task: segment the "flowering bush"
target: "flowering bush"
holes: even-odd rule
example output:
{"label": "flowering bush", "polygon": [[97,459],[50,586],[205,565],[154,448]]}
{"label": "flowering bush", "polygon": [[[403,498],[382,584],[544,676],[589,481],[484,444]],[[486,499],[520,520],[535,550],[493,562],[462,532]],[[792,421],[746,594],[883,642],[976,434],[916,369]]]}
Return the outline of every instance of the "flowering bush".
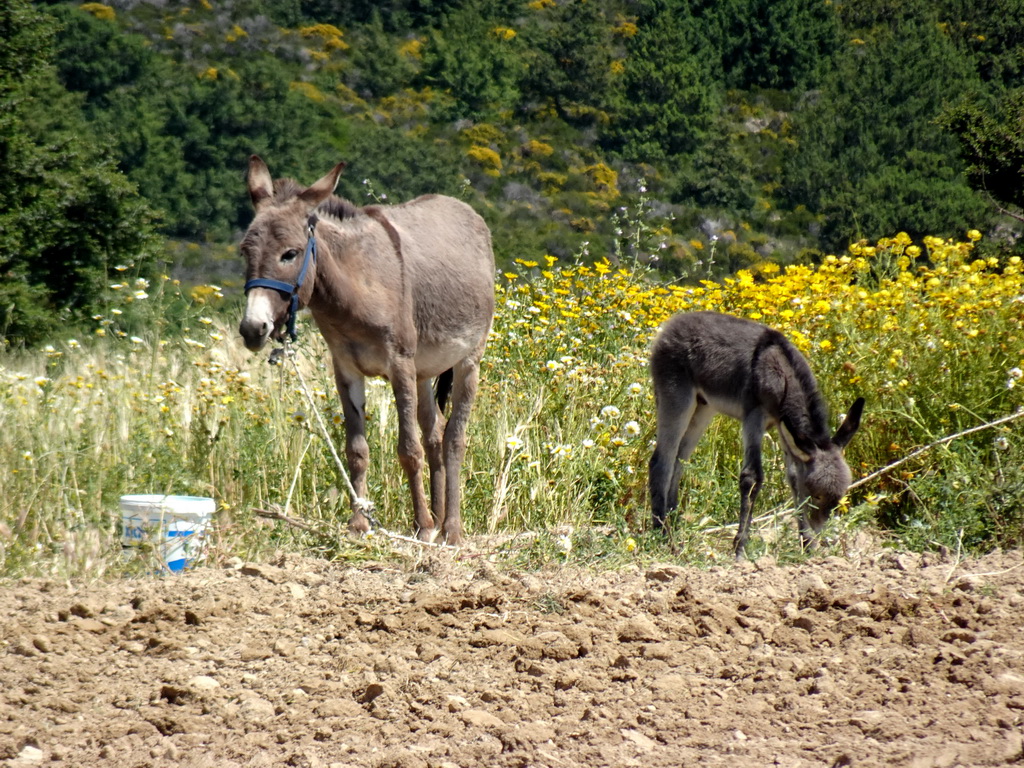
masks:
{"label": "flowering bush", "polygon": [[[741,315],[779,328],[808,356],[829,402],[837,411],[861,394],[869,400],[865,427],[850,448],[851,466],[862,475],[942,436],[1015,411],[1024,404],[1017,384],[1024,359],[1024,286],[1020,259],[975,258],[975,231],[963,242],[925,238],[923,250],[902,233],[873,245],[855,244],[847,255],[826,257],[817,267],[762,264],[717,283],[706,280],[697,285],[666,285],[646,280],[640,272],[604,264],[559,267],[556,261],[520,261],[521,272],[502,275],[500,303],[485,381],[522,380],[530,370],[547,379],[541,391],[550,404],[549,416],[532,417],[541,434],[577,434],[578,443],[535,470],[552,482],[533,494],[580,488],[580,478],[603,473],[614,485],[614,493],[602,482],[601,511],[566,496],[559,505],[576,524],[600,515],[642,525],[645,469],[653,423],[653,409],[645,369],[647,349],[659,324],[679,311],[713,310]],[[938,452],[881,479],[869,495],[871,510],[896,529],[928,529],[921,517],[944,517],[920,498],[914,483],[943,476],[946,461],[960,462],[958,474],[991,478],[1021,455],[1021,446],[1006,432],[992,432],[957,451]],[[684,481],[683,499],[696,524],[708,514],[719,522],[730,523],[737,505],[734,482],[707,484],[707,478],[737,469],[740,458],[736,425],[725,423],[714,426],[693,459],[699,480]],[[1004,508],[986,523],[972,525],[978,544],[999,529],[1016,542],[1021,538],[1020,520],[1008,522]],[[613,428],[617,421],[600,417],[612,407],[624,419],[643,426],[644,439],[636,440]],[[530,386],[516,386],[515,395],[527,408],[538,395]],[[523,446],[519,456],[543,456],[544,441]],[[785,503],[784,483],[773,483],[774,502]],[[557,469],[572,455],[581,459],[562,474]],[[944,536],[966,535],[958,525]],[[972,514],[988,504],[979,498]]]}
{"label": "flowering bush", "polygon": [[491,148],[479,145],[472,145],[467,152],[467,155],[481,165],[486,173],[490,175],[499,175],[502,168],[502,161],[500,155]]}

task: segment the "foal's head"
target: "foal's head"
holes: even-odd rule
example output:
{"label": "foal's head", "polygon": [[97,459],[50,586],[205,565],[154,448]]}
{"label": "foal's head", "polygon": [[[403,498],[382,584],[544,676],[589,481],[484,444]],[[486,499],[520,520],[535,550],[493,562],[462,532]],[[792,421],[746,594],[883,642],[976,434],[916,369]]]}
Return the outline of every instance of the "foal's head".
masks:
{"label": "foal's head", "polygon": [[305,306],[312,295],[315,279],[315,267],[310,263],[299,286],[309,234],[307,227],[309,217],[317,207],[332,195],[344,166],[340,164],[309,188],[304,188],[290,180],[280,180],[275,184],[265,163],[257,156],[250,157],[248,173],[248,189],[256,214],[241,243],[241,252],[246,261],[246,280],[262,279],[281,284],[278,288],[262,286],[253,287],[247,291],[246,309],[239,330],[249,350],[259,350],[270,337],[281,340],[289,315],[291,296],[284,289],[293,285],[301,306]]}
{"label": "foal's head", "polygon": [[784,422],[778,426],[787,458],[787,474],[801,518],[811,523],[809,532],[801,522],[801,532],[806,544],[821,530],[846,493],[852,480],[852,473],[844,458],[844,450],[858,429],[864,405],[864,398],[858,398],[851,407],[843,422],[833,436],[816,443],[799,436]]}

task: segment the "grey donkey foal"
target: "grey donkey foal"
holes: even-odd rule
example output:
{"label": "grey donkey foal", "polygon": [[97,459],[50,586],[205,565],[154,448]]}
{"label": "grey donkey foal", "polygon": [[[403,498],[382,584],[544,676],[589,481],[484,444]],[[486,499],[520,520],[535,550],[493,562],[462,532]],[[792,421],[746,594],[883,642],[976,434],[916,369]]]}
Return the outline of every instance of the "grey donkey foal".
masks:
{"label": "grey donkey foal", "polygon": [[828,434],[828,411],[807,361],[780,332],[747,319],[711,312],[694,312],[674,316],[662,328],[654,343],[650,362],[657,409],[657,438],[649,469],[649,489],[655,530],[664,530],[667,515],[676,508],[683,461],[688,460],[716,412],[741,420],[744,455],[740,475],[740,517],[733,550],[738,559],[746,550],[754,502],[763,483],[762,441],[767,428],[777,427],[783,449],[787,476],[798,512],[799,530],[804,547],[810,547],[850,485],[852,476],[842,452],[858,429],[865,399],[856,399],[834,436]]}

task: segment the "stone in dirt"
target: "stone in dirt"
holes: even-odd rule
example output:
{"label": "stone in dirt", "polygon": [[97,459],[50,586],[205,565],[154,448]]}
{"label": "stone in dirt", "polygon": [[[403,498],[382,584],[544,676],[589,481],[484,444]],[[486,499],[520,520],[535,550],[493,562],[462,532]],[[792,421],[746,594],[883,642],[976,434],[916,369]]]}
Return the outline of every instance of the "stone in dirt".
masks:
{"label": "stone in dirt", "polygon": [[460,716],[464,722],[468,725],[491,730],[504,725],[502,720],[489,712],[482,710],[469,709],[461,712]]}

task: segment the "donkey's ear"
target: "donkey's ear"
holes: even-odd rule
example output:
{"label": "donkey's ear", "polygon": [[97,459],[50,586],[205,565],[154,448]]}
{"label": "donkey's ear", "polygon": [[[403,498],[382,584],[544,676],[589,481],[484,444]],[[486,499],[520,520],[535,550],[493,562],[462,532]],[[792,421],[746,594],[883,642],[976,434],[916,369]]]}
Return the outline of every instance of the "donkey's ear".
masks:
{"label": "donkey's ear", "polygon": [[302,200],[309,206],[310,210],[314,209],[332,195],[336,187],[342,172],[346,166],[345,161],[338,164],[327,174],[301,193],[298,197]]}
{"label": "donkey's ear", "polygon": [[247,179],[249,194],[254,207],[257,211],[262,204],[273,196],[273,181],[268,168],[264,161],[257,155],[252,155],[249,160]]}
{"label": "donkey's ear", "polygon": [[858,429],[859,427],[865,401],[863,397],[856,400],[851,406],[843,422],[837,430],[832,439],[833,444],[842,449],[846,447]]}
{"label": "donkey's ear", "polygon": [[801,443],[795,435],[795,431],[790,428],[785,419],[778,422],[778,431],[781,439],[784,445],[784,449],[793,457],[806,464],[811,460],[811,455],[814,449],[813,445],[801,445]]}

